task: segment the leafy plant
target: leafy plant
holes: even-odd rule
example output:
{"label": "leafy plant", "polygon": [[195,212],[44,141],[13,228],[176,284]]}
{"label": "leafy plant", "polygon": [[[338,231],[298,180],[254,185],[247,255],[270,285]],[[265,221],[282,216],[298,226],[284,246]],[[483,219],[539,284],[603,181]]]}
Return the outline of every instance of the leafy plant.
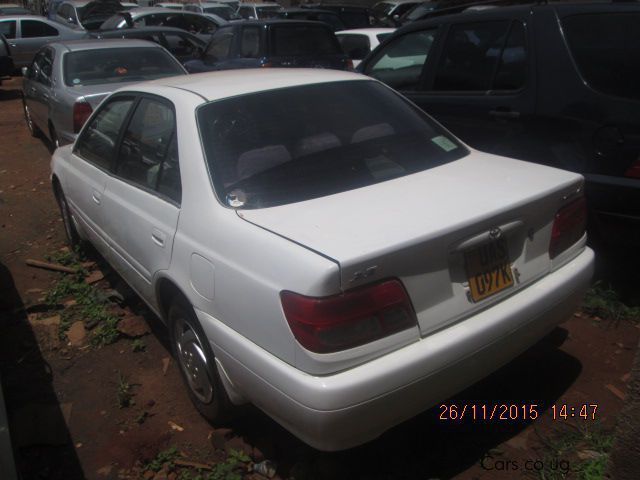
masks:
{"label": "leafy plant", "polygon": [[637,323],[640,319],[640,307],[631,307],[622,302],[617,292],[609,285],[605,286],[601,282],[597,282],[590,288],[585,296],[583,304],[583,310],[590,315],[597,316],[608,319],[615,323],[622,321],[631,321]]}
{"label": "leafy plant", "polygon": [[154,459],[147,465],[147,469],[157,472],[162,469],[164,464],[170,464],[173,468],[174,466],[173,462],[178,458],[179,454],[177,447],[173,446],[169,448],[158,453]]}
{"label": "leafy plant", "polygon": [[119,374],[117,392],[117,399],[119,408],[125,408],[133,405],[133,394],[131,390],[131,386],[125,378],[120,372]]}
{"label": "leafy plant", "polygon": [[132,352],[144,352],[146,349],[146,345],[142,339],[135,339],[131,342],[131,346]]}

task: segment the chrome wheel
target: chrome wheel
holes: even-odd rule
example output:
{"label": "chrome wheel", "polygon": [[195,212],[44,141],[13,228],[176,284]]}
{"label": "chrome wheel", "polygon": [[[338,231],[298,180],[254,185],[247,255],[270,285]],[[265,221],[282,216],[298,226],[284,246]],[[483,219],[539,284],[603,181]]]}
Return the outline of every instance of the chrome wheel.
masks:
{"label": "chrome wheel", "polygon": [[186,379],[190,389],[197,399],[204,404],[210,403],[214,397],[214,387],[209,372],[209,367],[204,348],[195,330],[190,324],[188,319],[178,316],[174,321],[174,339],[177,356],[178,361]]}

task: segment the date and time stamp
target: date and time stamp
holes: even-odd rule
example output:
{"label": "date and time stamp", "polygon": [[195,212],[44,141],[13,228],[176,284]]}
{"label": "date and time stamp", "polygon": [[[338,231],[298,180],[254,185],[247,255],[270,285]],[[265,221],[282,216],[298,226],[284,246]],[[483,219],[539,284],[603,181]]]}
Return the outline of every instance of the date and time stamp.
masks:
{"label": "date and time stamp", "polygon": [[491,422],[528,421],[535,420],[548,409],[552,421],[568,421],[573,420],[594,421],[598,419],[598,404],[578,404],[574,405],[562,404],[547,406],[531,403],[500,403],[490,404],[480,403],[458,404],[453,403],[449,404],[440,404],[438,408],[439,414],[438,419],[445,422],[460,422],[464,421],[479,422]]}

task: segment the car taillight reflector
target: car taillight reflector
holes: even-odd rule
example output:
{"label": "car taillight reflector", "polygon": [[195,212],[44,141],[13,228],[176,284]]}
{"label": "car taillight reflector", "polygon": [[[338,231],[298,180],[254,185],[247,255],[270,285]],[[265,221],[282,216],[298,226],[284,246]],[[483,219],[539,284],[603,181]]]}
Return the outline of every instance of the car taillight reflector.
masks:
{"label": "car taillight reflector", "polygon": [[586,228],[587,216],[587,212],[586,201],[584,197],[583,196],[563,207],[556,213],[552,229],[551,238],[549,248],[549,256],[553,259],[562,252],[575,243],[583,236]]}
{"label": "car taillight reflector", "polygon": [[634,161],[634,163],[625,171],[624,176],[626,177],[640,179],[640,158],[639,158]]}
{"label": "car taillight reflector", "polygon": [[92,113],[92,108],[90,104],[84,101],[80,101],[75,103],[73,107],[73,123],[74,133],[78,133],[86,121]]}
{"label": "car taillight reflector", "polygon": [[286,319],[295,337],[302,346],[311,351],[318,353],[330,353],[361,345],[384,337],[416,325],[417,321],[415,313],[403,285],[397,280],[388,280],[383,282],[356,289],[337,295],[326,297],[310,297],[287,291],[280,292],[281,300]]}

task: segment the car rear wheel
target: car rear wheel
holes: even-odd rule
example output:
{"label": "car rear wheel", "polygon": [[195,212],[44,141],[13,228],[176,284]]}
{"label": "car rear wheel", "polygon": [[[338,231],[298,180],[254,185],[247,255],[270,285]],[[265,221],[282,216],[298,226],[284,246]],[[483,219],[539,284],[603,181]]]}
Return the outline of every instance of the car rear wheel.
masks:
{"label": "car rear wheel", "polygon": [[25,102],[23,102],[23,107],[25,119],[26,123],[31,135],[34,137],[38,137],[40,135],[40,131],[33,121],[29,107],[27,106]]}
{"label": "car rear wheel", "polygon": [[66,198],[59,184],[54,182],[54,193],[59,206],[68,243],[72,248],[77,246],[82,242],[73,222]]}
{"label": "car rear wheel", "polygon": [[213,352],[192,308],[185,300],[179,298],[174,301],[169,310],[168,321],[171,343],[174,356],[180,367],[180,372],[187,386],[190,398],[200,413],[211,422],[217,423],[230,419],[232,406],[218,373]]}

